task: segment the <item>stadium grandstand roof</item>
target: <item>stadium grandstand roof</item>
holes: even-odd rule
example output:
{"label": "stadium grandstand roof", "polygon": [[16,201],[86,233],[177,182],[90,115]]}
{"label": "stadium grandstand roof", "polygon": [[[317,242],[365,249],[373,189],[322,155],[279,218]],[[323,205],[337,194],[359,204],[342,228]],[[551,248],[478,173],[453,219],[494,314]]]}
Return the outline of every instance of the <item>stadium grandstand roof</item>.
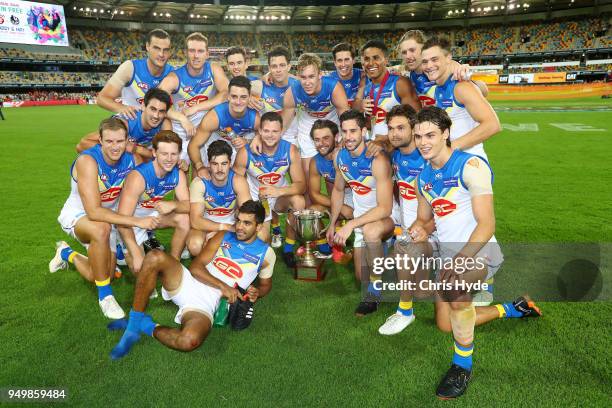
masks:
{"label": "stadium grandstand roof", "polygon": [[57,0],[52,2],[64,5],[67,17],[154,23],[253,25],[286,24],[298,25],[305,24],[340,24],[387,23],[436,20],[461,20],[479,17],[508,16],[537,12],[551,12],[559,10],[593,7],[595,13],[600,5],[612,4],[612,0],[459,0],[437,1],[406,1],[402,2],[381,0],[375,2],[357,1],[358,4],[338,5],[338,0],[299,0],[295,1],[283,0],[215,0],[208,4],[200,2],[177,0],[172,2],[143,0]]}

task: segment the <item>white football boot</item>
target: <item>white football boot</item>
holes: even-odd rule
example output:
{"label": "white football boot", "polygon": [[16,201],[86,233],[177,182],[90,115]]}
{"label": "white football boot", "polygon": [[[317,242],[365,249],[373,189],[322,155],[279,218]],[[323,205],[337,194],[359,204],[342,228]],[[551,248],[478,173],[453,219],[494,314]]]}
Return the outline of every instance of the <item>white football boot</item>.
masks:
{"label": "white football boot", "polygon": [[61,257],[61,251],[66,248],[69,248],[69,245],[64,241],[57,241],[56,244],[56,251],[55,255],[49,263],[49,270],[52,274],[59,270],[68,268],[68,262],[64,261]]}
{"label": "white football boot", "polygon": [[104,299],[99,301],[99,305],[105,317],[115,320],[125,318],[125,314],[123,310],[118,303],[113,295],[107,295]]}
{"label": "white football boot", "polygon": [[385,322],[377,331],[382,335],[394,335],[399,333],[411,324],[415,319],[414,314],[406,316],[399,312],[397,312],[387,318]]}

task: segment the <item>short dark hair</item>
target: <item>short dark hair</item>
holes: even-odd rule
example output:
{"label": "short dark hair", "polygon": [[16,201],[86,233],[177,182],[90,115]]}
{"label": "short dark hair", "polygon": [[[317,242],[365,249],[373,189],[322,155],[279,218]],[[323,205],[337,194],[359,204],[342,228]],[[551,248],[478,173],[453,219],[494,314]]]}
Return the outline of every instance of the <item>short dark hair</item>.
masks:
{"label": "short dark hair", "polygon": [[227,155],[228,159],[231,160],[233,151],[231,146],[227,142],[223,140],[216,140],[210,144],[207,150],[207,155],[209,162],[215,157],[223,155]]}
{"label": "short dark hair", "polygon": [[271,111],[263,114],[260,119],[260,127],[264,125],[262,124],[267,121],[268,122],[279,122],[282,129],[283,123],[282,116],[277,112]]}
{"label": "short dark hair", "polygon": [[160,39],[170,39],[170,35],[166,31],[162,29],[157,28],[152,30],[146,35],[146,43],[149,44],[154,37]]}
{"label": "short dark hair", "polygon": [[118,118],[113,116],[114,117],[107,118],[102,120],[99,125],[98,131],[100,139],[102,139],[103,133],[106,130],[124,130],[127,140],[128,129],[124,121]]}
{"label": "short dark hair", "polygon": [[363,53],[366,49],[371,48],[377,48],[383,51],[383,52],[386,56],[388,49],[384,42],[385,41],[373,39],[375,40],[370,40],[365,43],[361,48],[361,52]]}
{"label": "short dark hair", "polygon": [[349,109],[341,114],[339,118],[341,124],[346,121],[351,120],[355,120],[360,128],[362,128],[366,127],[366,120],[363,114],[363,113],[360,112],[354,109]]}
{"label": "short dark hair", "polygon": [[332,54],[335,61],[336,55],[339,52],[347,51],[350,52],[352,58],[356,58],[356,51],[354,47],[351,44],[347,43],[339,43],[332,48]]}
{"label": "short dark hair", "polygon": [[257,224],[262,224],[265,220],[265,209],[263,205],[260,201],[247,200],[239,207],[238,212],[248,214],[255,214],[255,219]]}
{"label": "short dark hair", "polygon": [[311,128],[310,133],[311,138],[314,138],[314,131],[316,130],[325,129],[329,129],[334,137],[338,134],[339,130],[337,124],[334,122],[330,120],[326,119],[317,119]]}
{"label": "short dark hair", "polygon": [[[432,123],[435,125],[443,132],[451,129],[452,121],[447,112],[443,109],[439,108],[435,106],[429,106],[424,108],[416,114],[415,125],[418,124],[428,122]],[[446,142],[447,146],[451,146],[450,136]]]}
{"label": "short dark hair", "polygon": [[229,56],[236,54],[242,54],[245,60],[249,57],[245,48],[240,46],[232,46],[226,50],[225,55],[226,61]]}
{"label": "short dark hair", "polygon": [[251,89],[251,84],[249,80],[249,79],[244,76],[238,76],[234,77],[229,81],[228,90],[233,86],[244,88],[246,88],[249,93],[250,93]]}
{"label": "short dark hair", "polygon": [[276,57],[285,57],[288,64],[290,63],[291,59],[291,55],[289,51],[286,47],[281,46],[277,46],[268,53],[267,55],[268,65],[270,62],[271,58]]}
{"label": "short dark hair", "polygon": [[153,137],[152,142],[153,150],[157,150],[159,143],[173,143],[177,144],[180,153],[182,149],[182,139],[174,132],[170,130],[162,130]]}
{"label": "short dark hair", "polygon": [[424,50],[437,46],[443,51],[446,53],[450,53],[451,51],[451,43],[449,39],[444,37],[441,37],[435,36],[430,38],[425,42],[425,43],[422,48],[422,50]]}
{"label": "short dark hair", "polygon": [[413,107],[409,105],[396,105],[387,113],[386,118],[386,123],[389,123],[390,119],[397,116],[405,117],[409,122],[412,128],[415,122],[417,113]]}
{"label": "short dark hair", "polygon": [[171,97],[168,92],[159,88],[150,88],[146,93],[144,97],[144,106],[148,106],[149,102],[153,99],[155,99],[165,104],[167,109],[171,108],[172,102]]}

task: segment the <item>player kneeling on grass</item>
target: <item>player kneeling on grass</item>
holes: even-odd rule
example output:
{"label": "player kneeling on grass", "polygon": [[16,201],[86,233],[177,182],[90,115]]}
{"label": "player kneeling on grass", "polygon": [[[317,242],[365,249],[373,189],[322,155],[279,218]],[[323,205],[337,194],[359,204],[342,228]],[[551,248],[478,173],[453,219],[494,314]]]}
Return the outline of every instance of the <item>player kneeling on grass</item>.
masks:
{"label": "player kneeling on grass", "polygon": [[118,198],[121,192],[126,176],[134,167],[133,155],[125,152],[127,141],[127,127],[120,119],[110,118],[102,121],[99,127],[99,144],[83,152],[74,162],[71,169],[71,193],[63,207],[58,220],[63,230],[83,244],[87,249],[88,258],[74,251],[63,241],[58,242],[55,256],[48,265],[51,273],[67,267],[68,263],[74,264],[79,273],[87,280],[95,283],[98,290],[99,304],[105,317],[118,320],[126,315],[114,298],[110,283],[111,276],[115,269],[116,232],[112,229],[112,224],[130,227],[136,227],[144,229],[156,228],[160,219],[154,216],[138,217],[117,214],[114,210]]}
{"label": "player kneeling on grass", "polygon": [[[242,175],[246,174],[252,198],[267,201],[270,208],[266,208],[266,220],[261,237],[267,242],[269,241],[270,221],[272,217],[271,211],[281,214],[290,210],[301,210],[305,208],[304,194],[306,187],[305,177],[302,169],[300,155],[296,146],[285,140],[281,139],[283,126],[281,114],[275,112],[267,112],[262,116],[259,134],[255,139],[261,144],[262,154],[257,154],[250,145],[238,152],[234,166],[235,173]],[[283,251],[283,258],[288,267],[294,267],[296,263],[294,253],[295,233],[291,225],[293,218],[292,214],[288,214],[285,245]],[[291,183],[287,181],[286,174],[291,176]]]}
{"label": "player kneeling on grass", "polygon": [[[158,133],[152,140],[154,160],[140,165],[130,172],[126,179],[124,188],[120,198],[118,210],[119,214],[143,216],[159,216],[159,224],[156,228],[174,228],[170,253],[174,258],[179,259],[184,248],[186,239],[189,232],[189,193],[185,173],[179,170],[177,166],[182,148],[182,142],[179,136],[172,131],[165,130]],[[140,228],[134,228],[118,227],[127,251],[126,260],[133,273],[137,274],[141,268],[145,253],[143,244],[148,238],[147,230]],[[172,201],[163,201],[164,197],[174,191],[176,198]]]}
{"label": "player kneeling on grass", "polygon": [[[442,264],[435,281],[445,286],[436,291],[436,321],[439,328],[446,332],[452,332],[454,340],[454,352],[451,366],[437,388],[436,395],[443,400],[458,397],[465,392],[472,373],[472,357],[474,346],[474,326],[499,318],[540,316],[540,311],[528,298],[522,297],[511,303],[476,308],[465,284],[483,283],[495,274],[503,261],[503,256],[494,235],[495,225],[492,184],[493,174],[487,162],[478,156],[450,148],[449,132],[452,123],[446,111],[436,107],[427,107],[417,114],[414,130],[415,143],[423,158],[428,161],[417,178],[417,218],[408,231],[415,243],[427,244],[428,233],[427,226],[433,218],[439,241],[440,260]],[[414,252],[413,256],[424,256]]]}
{"label": "player kneeling on grass", "polygon": [[[310,134],[318,154],[310,161],[309,168],[308,179],[310,195],[312,204],[309,208],[320,211],[332,211],[331,194],[334,184],[336,176],[333,160],[336,149],[336,139],[338,138],[339,130],[335,122],[327,119],[318,119],[314,123],[311,129]],[[346,263],[350,259],[350,253],[345,256],[341,246],[335,245],[331,250],[325,238],[318,242],[318,249],[321,255],[325,255],[332,251],[334,260],[338,262]],[[349,187],[345,187],[344,204],[340,210],[339,220],[349,220],[353,218],[353,210],[352,191]],[[321,190],[321,180],[324,180],[327,192],[325,195]]]}
{"label": "player kneeling on grass", "polygon": [[210,179],[195,177],[190,185],[190,212],[191,230],[187,239],[187,246],[193,257],[199,254],[207,240],[220,231],[234,231],[236,209],[243,203],[251,198],[248,185],[244,176],[236,174],[231,168],[232,147],[223,140],[216,140],[209,145],[207,152],[210,171]]}
{"label": "player kneeling on grass", "polygon": [[[235,330],[248,327],[253,317],[253,303],[270,292],[275,261],[275,253],[267,244],[256,237],[263,225],[266,212],[260,202],[248,200],[238,210],[235,227],[236,232],[219,232],[205,244],[204,248],[187,269],[175,259],[158,250],[151,251],[145,258],[142,269],[137,279],[134,301],[125,332],[117,345],[111,352],[111,358],[115,359],[125,356],[143,333],[155,338],[167,347],[182,351],[191,351],[199,347],[210,331],[214,315],[222,296],[237,310],[236,317],[229,322]],[[180,307],[174,321],[182,326],[178,329],[157,325],[145,311],[150,296],[159,277],[163,287],[162,292],[164,299],[170,300]],[[125,321],[120,321],[108,327],[114,329],[125,325]],[[259,277],[258,287],[252,284]]]}

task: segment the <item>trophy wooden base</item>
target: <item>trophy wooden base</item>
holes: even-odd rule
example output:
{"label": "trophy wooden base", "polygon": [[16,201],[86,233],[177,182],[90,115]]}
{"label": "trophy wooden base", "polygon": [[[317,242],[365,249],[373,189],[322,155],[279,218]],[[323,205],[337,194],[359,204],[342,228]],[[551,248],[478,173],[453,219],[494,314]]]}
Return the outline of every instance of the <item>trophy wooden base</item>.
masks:
{"label": "trophy wooden base", "polygon": [[298,280],[311,281],[320,281],[324,280],[327,272],[324,267],[324,259],[317,259],[317,260],[314,266],[307,266],[302,264],[299,260],[294,270],[294,279]]}

